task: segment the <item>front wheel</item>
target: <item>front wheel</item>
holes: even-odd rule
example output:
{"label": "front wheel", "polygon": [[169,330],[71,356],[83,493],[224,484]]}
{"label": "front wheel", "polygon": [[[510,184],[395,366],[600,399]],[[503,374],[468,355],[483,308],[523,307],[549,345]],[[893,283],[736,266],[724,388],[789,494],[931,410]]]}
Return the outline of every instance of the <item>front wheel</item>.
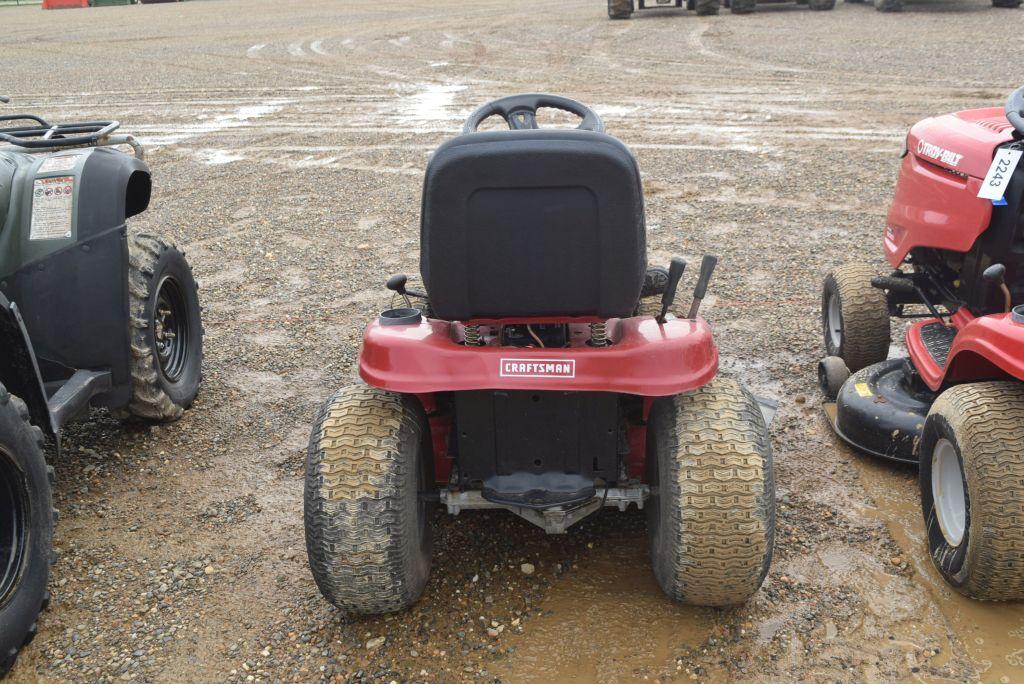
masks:
{"label": "front wheel", "polygon": [[191,406],[199,390],[203,352],[203,331],[197,285],[185,256],[174,244],[154,235],[140,234],[132,239],[129,248],[129,302],[130,308],[132,397],[124,413],[137,418],[158,422],[169,422],[180,418],[184,410]]}
{"label": "front wheel", "polygon": [[758,403],[742,385],[731,379],[719,378],[693,392],[656,400],[652,406],[647,433],[647,473],[652,495],[647,507],[647,530],[653,569],[660,586],[670,598],[690,605],[723,606],[743,603],[759,589],[767,573],[773,552],[775,517],[774,484],[771,447],[766,423]]}
{"label": "front wheel", "polygon": [[607,0],[608,16],[612,19],[627,19],[631,16],[633,9],[633,4],[632,0]]}
{"label": "front wheel", "polygon": [[322,407],[311,434],[307,459],[304,500],[306,544],[311,571],[323,596],[337,607],[350,614],[380,614],[402,610],[412,605],[422,594],[430,572],[431,540],[427,502],[423,494],[433,482],[430,433],[423,410],[417,399],[359,384],[343,388]]}
{"label": "front wheel", "polygon": [[946,581],[967,597],[985,600],[1024,600],[1024,455],[1024,385],[1018,382],[990,382],[956,386],[942,393],[929,412],[918,447],[921,496],[930,554],[935,565]]}
{"label": "front wheel", "polygon": [[35,637],[37,617],[48,601],[47,585],[52,557],[53,517],[51,486],[53,471],[46,464],[43,451],[43,432],[29,422],[29,413],[25,404],[0,385],[0,677],[6,675],[13,667],[20,650]]}
{"label": "front wheel", "polygon": [[852,373],[887,359],[891,338],[890,320],[886,298],[883,292],[870,284],[874,269],[864,264],[855,263],[844,265],[836,269],[825,278],[822,296],[822,325],[826,355],[841,357]]}

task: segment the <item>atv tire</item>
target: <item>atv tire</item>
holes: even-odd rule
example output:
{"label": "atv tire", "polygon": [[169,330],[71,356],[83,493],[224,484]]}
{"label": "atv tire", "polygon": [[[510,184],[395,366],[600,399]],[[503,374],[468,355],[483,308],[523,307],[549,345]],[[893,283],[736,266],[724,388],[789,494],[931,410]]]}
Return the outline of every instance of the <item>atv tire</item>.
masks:
{"label": "atv tire", "polygon": [[607,0],[608,16],[612,19],[629,19],[633,11],[633,0]]}
{"label": "atv tire", "polygon": [[979,600],[1024,600],[1024,572],[1020,561],[1024,556],[1024,385],[1018,382],[988,382],[955,386],[940,395],[929,412],[919,444],[921,498],[930,554],[935,565],[946,581],[964,595]]}
{"label": "atv tire", "polygon": [[178,419],[192,404],[198,392],[201,380],[203,352],[203,333],[197,284],[184,254],[172,243],[151,234],[139,234],[132,239],[129,248],[129,289],[132,363],[132,395],[129,405],[118,414],[156,422],[170,422]]}
{"label": "atv tire", "polygon": [[731,0],[730,5],[730,11],[734,14],[748,14],[754,12],[756,8],[756,0]]}
{"label": "atv tire", "polygon": [[304,515],[307,551],[312,574],[324,598],[347,613],[372,615],[399,611],[411,606],[422,594],[431,568],[431,539],[427,500],[420,495],[433,481],[430,433],[422,407],[416,399],[359,384],[343,388],[322,407],[311,434],[307,460],[304,501]]}
{"label": "atv tire", "polygon": [[695,10],[697,15],[704,16],[717,15],[721,6],[721,0],[695,0]]}
{"label": "atv tire", "polygon": [[673,599],[690,605],[723,606],[743,603],[759,589],[767,573],[773,553],[775,518],[774,484],[771,447],[767,427],[758,403],[742,385],[732,379],[718,378],[696,391],[654,401],[647,429],[647,473],[652,495],[647,507],[648,538],[654,574],[663,591]]}
{"label": "atv tire", "polygon": [[26,405],[0,385],[0,517],[0,642],[0,677],[6,675],[14,665],[20,650],[32,641],[37,632],[37,617],[50,601],[47,587],[51,562],[54,558],[52,544],[54,514],[51,491],[54,470],[46,464],[43,450],[44,442],[42,430],[30,423]]}
{"label": "atv tire", "polygon": [[894,12],[901,11],[903,7],[903,0],[873,0],[873,3],[876,10],[882,12]]}
{"label": "atv tire", "polygon": [[837,356],[843,359],[851,372],[856,372],[870,365],[883,361],[887,358],[891,339],[890,318],[885,293],[871,285],[871,277],[876,274],[872,268],[864,264],[848,264],[840,267],[828,275],[824,282],[822,301],[822,326],[827,356]]}

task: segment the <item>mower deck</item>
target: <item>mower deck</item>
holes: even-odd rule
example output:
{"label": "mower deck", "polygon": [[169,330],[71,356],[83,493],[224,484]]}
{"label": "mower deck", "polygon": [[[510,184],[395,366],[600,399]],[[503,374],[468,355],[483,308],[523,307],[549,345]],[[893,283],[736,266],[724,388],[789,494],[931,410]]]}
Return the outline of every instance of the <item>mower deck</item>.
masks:
{"label": "mower deck", "polygon": [[920,435],[934,396],[927,392],[915,392],[908,386],[904,359],[892,359],[868,367],[853,375],[843,386],[835,402],[824,403],[824,410],[835,432],[846,442],[858,449],[881,458],[916,464],[915,444]]}

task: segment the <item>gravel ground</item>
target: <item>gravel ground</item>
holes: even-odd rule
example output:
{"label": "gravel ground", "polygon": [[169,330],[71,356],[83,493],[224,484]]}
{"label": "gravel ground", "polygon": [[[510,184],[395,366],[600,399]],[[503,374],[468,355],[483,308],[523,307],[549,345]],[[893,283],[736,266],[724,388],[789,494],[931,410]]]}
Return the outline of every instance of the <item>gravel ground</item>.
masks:
{"label": "gravel ground", "polygon": [[[838,443],[822,420],[816,388],[818,290],[825,270],[852,257],[882,266],[880,238],[903,136],[910,123],[931,113],[1001,102],[1021,73],[989,46],[1022,12],[993,9],[976,0],[911,4],[897,16],[846,3],[827,13],[781,4],[743,17],[658,11],[611,23],[600,0],[408,0],[404,2],[221,0],[55,12],[29,7],[0,9],[4,72],[0,85],[23,108],[60,118],[116,118],[145,141],[156,187],[153,205],[131,228],[165,232],[186,248],[202,286],[208,351],[204,389],[193,410],[173,426],[127,429],[100,412],[68,434],[67,457],[57,464],[60,559],[51,578],[54,601],[14,673],[14,680],[139,681],[456,681],[805,680],[1018,681],[1024,677],[1024,619],[1019,606],[971,604],[946,589],[926,559],[913,471],[860,457]],[[368,619],[345,618],[320,598],[306,565],[301,519],[302,453],[315,407],[351,377],[363,326],[386,299],[381,283],[392,272],[416,273],[420,185],[426,158],[474,106],[494,96],[529,90],[557,91],[595,106],[613,132],[634,149],[645,177],[651,261],[715,252],[723,261],[704,308],[722,348],[723,368],[782,404],[772,428],[779,490],[779,535],[775,563],[762,591],[744,607],[723,611],[682,608],[665,601],[650,575],[641,514],[604,511],[561,537],[550,537],[508,514],[472,512],[434,519],[436,560],[425,597],[408,614]]]}

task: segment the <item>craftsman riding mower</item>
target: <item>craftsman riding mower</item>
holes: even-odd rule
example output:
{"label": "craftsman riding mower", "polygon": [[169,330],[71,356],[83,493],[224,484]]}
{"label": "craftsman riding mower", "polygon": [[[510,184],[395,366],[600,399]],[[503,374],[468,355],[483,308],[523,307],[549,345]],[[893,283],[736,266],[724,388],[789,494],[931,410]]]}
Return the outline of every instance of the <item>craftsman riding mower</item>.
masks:
{"label": "craftsman riding mower", "polygon": [[91,407],[105,407],[117,416],[160,422],[175,420],[190,406],[199,388],[202,351],[202,331],[196,285],[185,257],[173,244],[152,235],[141,234],[128,238],[126,220],[148,209],[152,184],[141,146],[130,136],[116,133],[118,122],[52,124],[32,114],[0,115],[0,158],[0,676],[11,669],[20,648],[35,636],[37,615],[50,599],[47,590],[55,513],[51,504],[52,469],[43,452],[60,453],[62,428],[74,419],[87,416]]}
{"label": "craftsman riding mower", "polygon": [[[668,270],[646,268],[645,220],[640,174],[630,150],[608,134],[596,112],[569,98],[533,94],[495,100],[472,112],[461,135],[440,146],[427,166],[422,204],[420,269],[426,292],[409,288],[405,275],[394,276],[386,284],[405,305],[385,311],[366,328],[358,366],[362,382],[343,388],[326,403],[315,420],[308,454],[305,499],[306,541],[312,573],[324,596],[346,612],[371,614],[400,610],[412,604],[424,590],[431,562],[430,504],[439,503],[453,515],[469,509],[505,509],[555,534],[604,507],[646,509],[650,552],[656,578],[668,596],[694,605],[725,605],[743,602],[759,588],[768,570],[774,538],[774,489],[769,436],[760,404],[737,381],[717,377],[718,353],[708,324],[697,314],[717,260],[705,256],[689,314],[679,319],[669,313],[686,262],[676,258]],[[537,109],[562,109],[582,119],[577,129],[537,129]],[[499,115],[511,130],[477,131],[482,121]],[[640,315],[642,295],[661,301],[654,315]]]}
{"label": "craftsman riding mower", "polygon": [[[835,430],[848,443],[877,456],[919,464],[922,505],[931,557],[944,578],[965,595],[979,599],[1011,600],[1024,598],[1024,199],[1024,169],[1018,167],[1024,134],[1024,87],[1011,95],[1005,107],[970,110],[923,120],[909,130],[894,201],[888,213],[884,249],[894,272],[876,277],[869,265],[845,265],[826,277],[822,302],[823,331],[828,355],[818,367],[822,391],[836,404],[825,404]],[[889,359],[890,317],[913,320],[906,333],[907,358]]]}

